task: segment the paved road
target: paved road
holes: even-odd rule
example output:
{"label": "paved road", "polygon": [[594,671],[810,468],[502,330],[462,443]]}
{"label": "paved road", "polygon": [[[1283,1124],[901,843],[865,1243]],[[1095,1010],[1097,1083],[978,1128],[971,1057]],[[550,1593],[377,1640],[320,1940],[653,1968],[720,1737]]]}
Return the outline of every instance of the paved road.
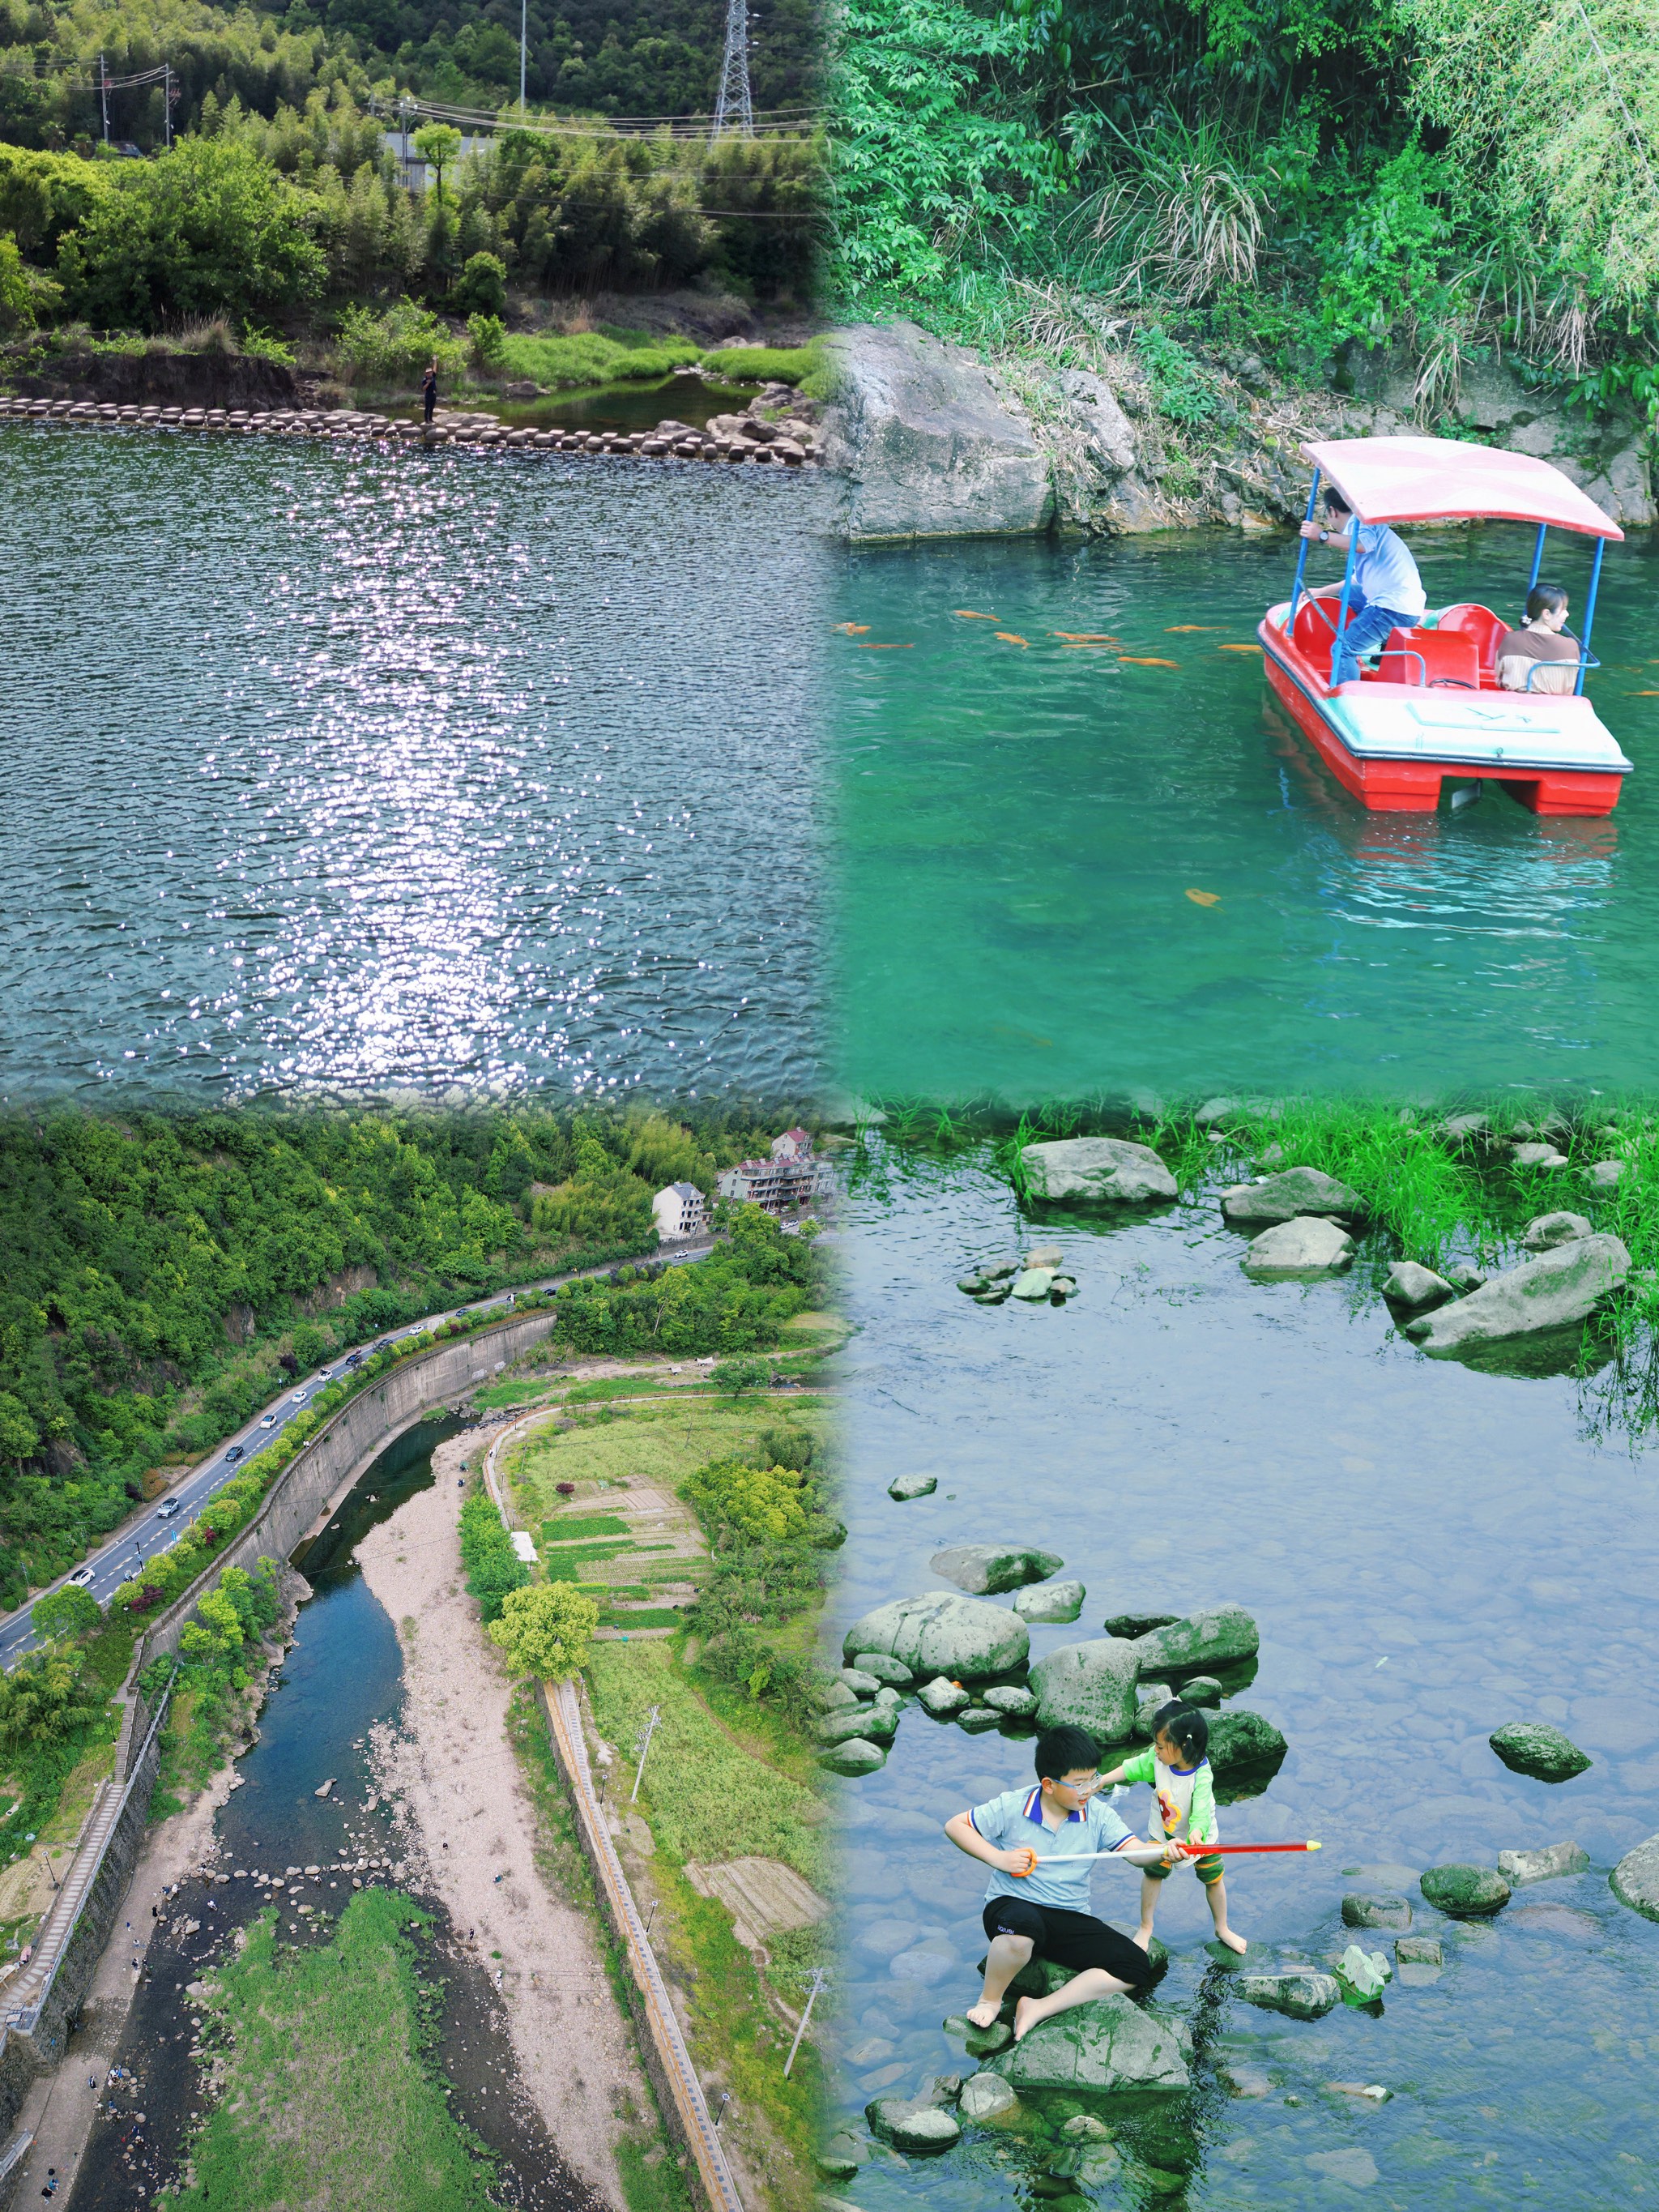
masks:
{"label": "paved road", "polygon": [[[349,1375],[355,1355],[347,1353],[332,1367],[324,1367],[301,1382],[293,1383],[182,1482],[132,1520],[72,1571],[77,1575],[91,1569],[90,1593],[106,1608],[117,1588],[134,1577],[143,1564],[169,1548],[196,1516],[204,1504],[236,1474],[243,1461],[272,1441],[331,1378]],[[391,1342],[417,1334],[455,1314],[508,1310],[520,1295],[534,1289],[550,1290],[577,1277],[564,1275],[434,1315],[375,1340]],[[43,1589],[22,1607],[0,1619],[0,1668],[8,1669],[40,1643],[31,1626],[30,1612]],[[711,1239],[654,1256],[669,1264],[683,1264],[705,1256],[714,1248]],[[49,1587],[52,1591],[65,1586],[67,1575]],[[608,1273],[604,1268],[578,1271],[581,1274]]]}

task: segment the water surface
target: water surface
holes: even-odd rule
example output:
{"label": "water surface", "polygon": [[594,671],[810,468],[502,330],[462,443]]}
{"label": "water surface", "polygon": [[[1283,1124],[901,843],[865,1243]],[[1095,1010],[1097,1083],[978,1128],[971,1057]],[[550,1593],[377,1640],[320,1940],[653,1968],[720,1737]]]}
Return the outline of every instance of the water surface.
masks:
{"label": "water surface", "polygon": [[[943,550],[863,551],[845,560],[836,619],[863,627],[835,639],[827,676],[840,855],[840,1074],[855,1090],[948,1099],[1257,1090],[1635,1084],[1652,1079],[1651,947],[1659,932],[1659,646],[1652,628],[1659,544],[1643,539],[1610,549],[1593,642],[1607,665],[1591,682],[1598,710],[1637,767],[1606,822],[1539,820],[1492,787],[1473,808],[1420,817],[1368,813],[1344,793],[1270,697],[1251,645],[1261,611],[1290,587],[1288,539],[1183,533],[1084,547],[984,541]],[[1413,534],[1431,605],[1471,596],[1507,610],[1528,571],[1530,532],[1498,527]],[[1549,562],[1580,605],[1588,559],[1569,546]],[[1119,647],[1068,643],[1058,633],[1113,637]]]}
{"label": "water surface", "polygon": [[538,456],[380,452],[326,444],[0,427],[0,499],[8,520],[3,817],[0,1087],[14,1095],[63,1085],[234,1097],[271,1091],[524,1095],[540,1087],[799,1092],[815,1075],[820,884],[811,695],[823,610],[814,483],[787,475]]}
{"label": "water surface", "polygon": [[[1101,1632],[1106,1613],[1237,1601],[1255,1613],[1262,1638],[1256,1680],[1237,1699],[1283,1729],[1290,1754],[1263,1796],[1222,1809],[1224,1840],[1322,1839],[1323,1853],[1233,1863],[1231,1919],[1268,1962],[1341,1953],[1344,1891],[1404,1887],[1425,1867],[1577,1838],[1594,1862],[1583,1875],[1524,1888],[1493,1923],[1450,1923],[1416,1898],[1416,1930],[1442,1938],[1447,1967],[1433,1987],[1389,1990],[1381,2018],[1345,2009],[1304,2025],[1237,2002],[1203,1948],[1210,1924],[1195,1880],[1169,1881],[1157,1923],[1175,1959],[1159,1993],[1195,2030],[1195,2091],[1125,2125],[1119,2177],[1090,2188],[1046,2172],[1042,2147],[983,2130],[939,2161],[878,2155],[849,2191],[868,2212],[922,2205],[953,2212],[1080,2195],[1103,2206],[1324,2207],[1349,2200],[1328,2154],[1364,2151],[1381,2178],[1368,2202],[1410,2212],[1486,2203],[1638,2202],[1656,2186],[1659,2125],[1650,2084],[1659,2044],[1659,1930],[1617,1904],[1607,1885],[1610,1864],[1659,1826],[1659,1711],[1651,1602],[1659,1563],[1648,1461],[1623,1441],[1597,1444],[1594,1383],[1510,1380],[1425,1359],[1393,1334],[1364,1276],[1314,1285],[1251,1285],[1212,1198],[1116,1227],[1038,1212],[1021,1225],[1006,1186],[974,1162],[947,1171],[888,1158],[886,1185],[866,1186],[843,1244],[850,1305],[848,1524],[836,1633],[874,1604],[942,1585],[928,1560],[945,1543],[1024,1540],[1058,1552],[1089,1592],[1079,1624],[1032,1630],[1032,1655]],[[976,1996],[984,1874],[940,1835],[949,1814],[1030,1778],[1030,1741],[934,1724],[913,1706],[880,1772],[842,1785],[849,1893],[842,1996],[848,2116],[876,2094],[911,2094],[965,2062],[939,2024]],[[1027,1240],[1060,1242],[1082,1284],[1071,1306],[979,1310],[952,1286],[967,1263],[1013,1253]],[[1505,1771],[1486,1738],[1511,1718],[1553,1720],[1595,1760],[1578,1780],[1553,1788]],[[1095,1876],[1096,1911],[1133,1928],[1139,1876],[1104,1866]],[[893,1953],[922,1945],[955,1961],[932,1988],[889,1968]],[[1255,2100],[1228,2096],[1217,2070],[1228,2063],[1262,2069],[1272,2090]],[[937,1493],[901,1506],[884,1494],[895,1474],[935,1472]],[[1389,2087],[1380,2106],[1331,2091],[1336,2082]],[[1119,1808],[1142,1828],[1148,1793],[1134,1790]]]}

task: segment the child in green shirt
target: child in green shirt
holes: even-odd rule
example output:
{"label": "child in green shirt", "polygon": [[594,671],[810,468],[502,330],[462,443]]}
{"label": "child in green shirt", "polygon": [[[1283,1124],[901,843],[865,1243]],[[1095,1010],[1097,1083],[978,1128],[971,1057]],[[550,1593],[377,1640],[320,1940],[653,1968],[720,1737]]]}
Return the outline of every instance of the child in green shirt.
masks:
{"label": "child in green shirt", "polygon": [[[1181,1844],[1205,1888],[1218,1940],[1235,1953],[1244,1954],[1248,1943],[1229,1926],[1223,1863],[1219,1855],[1202,1853],[1197,1847],[1218,1841],[1211,1768],[1207,1759],[1208,1726],[1203,1713],[1175,1699],[1155,1714],[1153,1746],[1102,1776],[1101,1786],[1143,1781],[1154,1790],[1156,1821],[1150,1832],[1152,1841]],[[1143,1869],[1139,1925],[1133,1939],[1145,1948],[1150,1945],[1159,1886],[1172,1869],[1166,1863]]]}

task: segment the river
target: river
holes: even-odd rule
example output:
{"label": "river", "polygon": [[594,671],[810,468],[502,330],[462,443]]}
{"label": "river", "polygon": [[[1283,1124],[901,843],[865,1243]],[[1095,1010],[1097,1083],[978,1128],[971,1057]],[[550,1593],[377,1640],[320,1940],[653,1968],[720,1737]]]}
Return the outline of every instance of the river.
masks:
{"label": "river", "polygon": [[[1609,549],[1593,641],[1606,666],[1590,680],[1597,709],[1636,766],[1607,821],[1540,821],[1492,789],[1474,807],[1423,817],[1369,813],[1344,794],[1269,696],[1253,639],[1264,607],[1289,593],[1289,538],[1190,532],[1082,546],[995,540],[846,556],[834,619],[860,627],[836,639],[826,679],[839,869],[838,1075],[864,1093],[957,1101],[1298,1090],[1617,1087],[1650,1079],[1650,949],[1659,929],[1659,649],[1651,628],[1659,545],[1652,536]],[[1474,596],[1505,607],[1528,572],[1531,532],[1497,527],[1412,534],[1431,605]],[[1557,536],[1546,560],[1581,609],[1588,556]],[[1062,639],[1107,634],[1132,658]]]}
{"label": "river", "polygon": [[821,886],[812,702],[825,588],[818,480],[796,474],[555,456],[378,451],[313,442],[0,427],[0,498],[8,527],[7,682],[0,720],[9,770],[0,841],[5,898],[0,1090],[15,1098],[54,1090],[232,1098],[259,1094],[532,1096],[540,1090],[802,1095],[817,1075]]}
{"label": "river", "polygon": [[[1306,1286],[1249,1283],[1212,1197],[1118,1225],[1036,1212],[1022,1227],[1008,1190],[981,1157],[933,1166],[890,1152],[855,1204],[848,1238],[849,1523],[834,1629],[885,1601],[943,1585],[928,1560],[946,1542],[1024,1540],[1056,1551],[1089,1593],[1078,1624],[1032,1629],[1032,1656],[1100,1632],[1108,1613],[1237,1601],[1256,1615],[1262,1638],[1255,1681],[1236,1700],[1281,1728],[1291,1751],[1263,1796],[1222,1808],[1224,1841],[1319,1838],[1323,1852],[1231,1862],[1231,1918],[1265,1964],[1340,1954],[1344,1892],[1401,1888],[1415,1898],[1415,1931],[1441,1937],[1445,1971],[1431,1986],[1389,1988],[1380,2017],[1344,2009],[1304,2025],[1235,2000],[1202,1946],[1211,1930],[1195,1881],[1170,1881],[1158,1917],[1174,1963],[1158,1993],[1195,2031],[1194,2093],[1121,2118],[1116,2174],[1082,2189],[1041,2129],[974,2130],[938,2160],[878,2154],[845,2192],[866,2212],[961,2212],[1054,2198],[1061,2207],[1326,2208],[1371,2181],[1370,2203],[1424,2212],[1488,2203],[1644,2202],[1659,2185],[1652,2063],[1659,2045],[1659,1932],[1613,1898],[1608,1867],[1659,1826],[1659,1715],[1651,1597],[1659,1567],[1647,1453],[1601,1416],[1595,1382],[1511,1380],[1424,1358],[1390,1331],[1365,1254],[1351,1278]],[[940,2023],[976,1996],[984,1875],[939,1832],[950,1814],[1030,1778],[1030,1738],[938,1725],[910,1706],[883,1770],[842,1786],[848,1898],[841,2005],[848,2120],[874,2094],[909,2095],[965,2062]],[[1493,1923],[1446,1922],[1411,1887],[1425,1868],[1571,1838],[1590,1854],[1589,1872],[1522,1888]],[[979,1309],[953,1287],[964,1266],[1041,1240],[1061,1243],[1082,1287],[1071,1305]],[[1512,1718],[1553,1720],[1595,1760],[1586,1775],[1553,1788],[1506,1771],[1486,1737]],[[1133,1928],[1137,1878],[1106,1865],[1095,1875],[1096,1910]],[[922,1948],[953,1961],[931,1984],[889,1971],[890,1955]],[[899,1505],[884,1491],[897,1473],[936,1473],[935,1495]],[[1257,2095],[1225,2094],[1222,2068],[1256,2075]],[[1137,1789],[1119,1808],[1140,1826],[1148,1794]],[[1335,2090],[1336,2083],[1386,2087],[1383,2103]],[[1357,1937],[1392,1956],[1392,1936]]]}

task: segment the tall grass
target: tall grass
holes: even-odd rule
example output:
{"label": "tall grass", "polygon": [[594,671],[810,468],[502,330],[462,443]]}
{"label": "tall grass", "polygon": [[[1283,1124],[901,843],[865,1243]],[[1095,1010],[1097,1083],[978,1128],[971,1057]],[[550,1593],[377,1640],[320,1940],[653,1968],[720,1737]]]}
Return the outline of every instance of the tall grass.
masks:
{"label": "tall grass", "polygon": [[624,380],[655,380],[670,375],[678,367],[697,361],[702,349],[693,341],[679,339],[652,341],[642,332],[589,331],[562,334],[509,333],[501,343],[500,368],[514,378],[532,380],[551,389],[573,389]]}

